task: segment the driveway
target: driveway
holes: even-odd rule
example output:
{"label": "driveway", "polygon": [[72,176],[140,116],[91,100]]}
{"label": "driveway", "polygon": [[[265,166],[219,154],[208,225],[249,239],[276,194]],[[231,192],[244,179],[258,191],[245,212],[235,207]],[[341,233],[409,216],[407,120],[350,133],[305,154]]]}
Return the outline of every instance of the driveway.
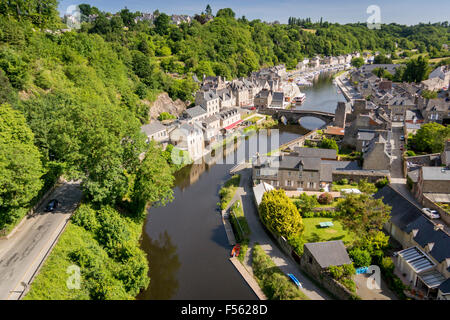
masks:
{"label": "driveway", "polygon": [[369,278],[370,274],[359,274],[354,277],[357,293],[358,297],[359,296],[364,300],[398,300],[394,293],[389,289],[387,285],[383,279],[381,279],[381,285],[379,290],[374,288],[370,289],[368,283],[373,280]]}
{"label": "driveway", "polygon": [[[53,247],[69,219],[81,200],[82,194],[79,183],[73,182],[66,182],[57,188],[40,207],[36,210],[34,215],[25,217],[26,220],[22,223],[16,233],[9,240],[0,240],[0,300],[15,299],[20,299],[25,289],[31,282],[34,276]],[[60,205],[54,213],[45,213],[44,210],[49,199],[59,199]]]}
{"label": "driveway", "polygon": [[[302,290],[311,300],[329,300],[333,299],[329,295],[316,285],[300,271],[298,265],[293,259],[282,252],[277,245],[266,232],[260,220],[253,198],[253,191],[250,185],[251,169],[245,169],[240,171],[241,177],[240,187],[238,188],[237,192],[241,199],[245,216],[251,230],[250,241],[249,247],[253,247],[255,243],[258,243],[262,248],[271,258],[284,274],[290,273],[294,274],[298,280],[302,283],[303,288]],[[249,254],[245,260],[245,268],[252,274],[251,263],[251,257]]]}

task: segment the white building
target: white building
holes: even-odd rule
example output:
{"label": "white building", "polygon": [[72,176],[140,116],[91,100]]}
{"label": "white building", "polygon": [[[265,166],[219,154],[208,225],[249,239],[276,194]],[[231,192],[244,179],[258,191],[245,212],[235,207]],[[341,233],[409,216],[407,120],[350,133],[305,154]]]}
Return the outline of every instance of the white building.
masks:
{"label": "white building", "polygon": [[170,140],[173,145],[179,149],[183,150],[188,152],[191,159],[194,161],[202,157],[204,152],[204,136],[202,128],[197,124],[191,124],[185,123],[177,126],[174,130],[170,132]]}

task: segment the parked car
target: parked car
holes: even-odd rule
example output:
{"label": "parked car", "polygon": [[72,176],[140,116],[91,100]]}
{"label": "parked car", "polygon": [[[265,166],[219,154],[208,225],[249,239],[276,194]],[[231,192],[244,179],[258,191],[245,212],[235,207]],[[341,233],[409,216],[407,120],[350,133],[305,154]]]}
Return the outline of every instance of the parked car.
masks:
{"label": "parked car", "polygon": [[432,210],[428,208],[423,208],[422,210],[424,214],[430,218],[431,219],[439,219],[440,217],[439,213],[435,210]]}
{"label": "parked car", "polygon": [[57,199],[54,199],[50,200],[45,209],[45,212],[52,212],[56,209],[57,209],[60,203],[59,202]]}
{"label": "parked car", "polygon": [[403,136],[401,136],[400,139],[400,141],[405,141],[405,137]]}

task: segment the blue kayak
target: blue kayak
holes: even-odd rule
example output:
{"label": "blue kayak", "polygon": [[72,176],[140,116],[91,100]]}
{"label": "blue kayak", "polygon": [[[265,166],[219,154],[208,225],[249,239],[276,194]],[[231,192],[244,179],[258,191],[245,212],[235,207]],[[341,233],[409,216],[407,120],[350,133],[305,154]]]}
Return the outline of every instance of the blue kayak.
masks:
{"label": "blue kayak", "polygon": [[302,288],[302,286],[299,280],[292,274],[287,274],[290,279],[300,288]]}

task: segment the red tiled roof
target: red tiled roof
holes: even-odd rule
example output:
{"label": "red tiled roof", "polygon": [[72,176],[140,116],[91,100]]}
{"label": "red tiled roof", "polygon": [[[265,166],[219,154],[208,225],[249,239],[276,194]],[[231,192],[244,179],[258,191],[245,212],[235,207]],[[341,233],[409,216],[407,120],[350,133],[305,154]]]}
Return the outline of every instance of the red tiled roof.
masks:
{"label": "red tiled roof", "polygon": [[325,134],[336,135],[342,135],[343,137],[345,129],[344,128],[336,127],[329,126],[325,131]]}

